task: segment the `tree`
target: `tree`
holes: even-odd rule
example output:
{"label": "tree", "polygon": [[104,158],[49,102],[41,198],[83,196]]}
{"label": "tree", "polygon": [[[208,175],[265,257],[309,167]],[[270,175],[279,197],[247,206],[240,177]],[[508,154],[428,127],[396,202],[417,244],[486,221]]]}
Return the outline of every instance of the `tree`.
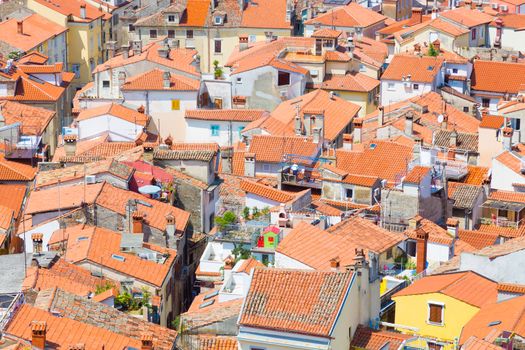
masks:
{"label": "tree", "polygon": [[237,221],[237,217],[234,213],[230,211],[226,211],[223,215],[224,216],[219,216],[215,218],[215,222],[219,227],[220,230],[222,230],[229,226],[233,224]]}
{"label": "tree", "polygon": [[249,219],[250,215],[250,209],[248,207],[244,207],[243,212],[242,214],[244,219],[247,220]]}
{"label": "tree", "polygon": [[132,297],[130,293],[126,292],[123,293],[118,295],[117,296],[115,299],[115,306],[120,306],[123,310],[127,310],[131,307],[132,303]]}
{"label": "tree", "polygon": [[18,60],[18,59],[22,57],[22,52],[18,51],[12,51],[14,52],[10,52],[7,57],[10,59]]}
{"label": "tree", "polygon": [[234,254],[235,262],[236,262],[241,259],[248,259],[250,256],[251,255],[250,250],[246,249],[240,244],[234,243],[234,248],[232,251],[233,256]]}
{"label": "tree", "polygon": [[439,52],[437,51],[432,43],[430,43],[429,48],[427,54],[428,56],[435,57],[439,55]]}

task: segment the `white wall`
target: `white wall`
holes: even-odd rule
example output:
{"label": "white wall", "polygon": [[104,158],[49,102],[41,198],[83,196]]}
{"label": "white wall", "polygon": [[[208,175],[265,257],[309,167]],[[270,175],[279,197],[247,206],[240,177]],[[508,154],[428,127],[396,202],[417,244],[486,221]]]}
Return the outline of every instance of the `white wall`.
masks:
{"label": "white wall", "polygon": [[[203,142],[203,140],[208,140],[205,142],[215,142],[222,146],[230,146],[241,140],[240,132],[249,122],[234,122],[224,121],[202,120],[185,118],[186,124],[186,135],[185,142]],[[212,125],[219,125],[219,136],[212,136],[211,129]],[[231,135],[231,141],[230,138],[230,133]]]}
{"label": "white wall", "polygon": [[445,262],[449,260],[452,256],[451,255],[451,250],[449,246],[435,243],[428,242],[427,245],[427,260],[429,263],[438,262]]}
{"label": "white wall", "polygon": [[115,117],[109,114],[105,114],[100,116],[79,121],[78,123],[79,139],[86,139],[91,138],[105,132],[109,132],[112,141],[120,142],[125,141],[134,141],[142,132],[144,128],[140,125],[134,124],[117,117]]}
{"label": "white wall", "polygon": [[515,172],[501,163],[497,160],[493,158],[492,165],[491,189],[501,190],[514,191],[514,186],[513,188],[512,183],[524,183],[525,179],[522,175]]}
{"label": "white wall", "polygon": [[[405,82],[398,81],[392,80],[381,80],[381,93],[380,93],[382,105],[388,105],[397,102],[409,99],[413,97],[417,96],[433,91],[433,85],[428,83],[424,83],[412,82],[408,83],[409,86],[405,86]],[[418,90],[414,90],[413,87],[414,83],[419,85]],[[393,84],[393,88],[389,88],[389,84]]]}
{"label": "white wall", "polygon": [[280,205],[280,203],[254,194],[252,193],[246,193],[245,206],[249,207],[250,208],[257,207],[258,209],[271,208],[275,206]]}
{"label": "white wall", "polygon": [[42,251],[48,251],[48,244],[51,237],[53,233],[60,228],[59,225],[58,220],[51,221],[26,231],[25,234],[20,234],[22,235],[18,236],[24,240],[26,252],[31,253],[33,252],[33,244],[31,238],[31,234],[36,233],[43,233],[43,238]]}
{"label": "white wall", "polygon": [[283,254],[276,250],[275,255],[275,267],[277,268],[281,268],[300,269],[313,270],[311,267],[287,256]]}
{"label": "white wall", "polygon": [[[517,51],[521,51],[521,52],[525,51],[525,31],[521,30],[517,31],[511,28],[502,28],[501,44],[503,48],[508,48]],[[496,27],[491,26],[489,29],[489,41],[492,48],[496,38]]]}
{"label": "white wall", "polygon": [[504,283],[525,284],[525,269],[517,268],[517,267],[525,265],[525,250],[521,250],[516,252],[498,257],[494,259],[490,259],[485,256],[476,255],[471,253],[461,253],[460,270],[465,271],[471,270],[497,282]]}

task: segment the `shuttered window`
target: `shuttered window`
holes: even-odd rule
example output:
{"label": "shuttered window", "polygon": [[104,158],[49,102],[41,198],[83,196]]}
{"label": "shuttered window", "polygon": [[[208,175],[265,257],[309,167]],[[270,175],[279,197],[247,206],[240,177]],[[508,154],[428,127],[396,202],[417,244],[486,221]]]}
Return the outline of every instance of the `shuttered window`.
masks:
{"label": "shuttered window", "polygon": [[442,317],[443,305],[431,304],[429,304],[429,322],[433,323],[442,324],[443,322]]}

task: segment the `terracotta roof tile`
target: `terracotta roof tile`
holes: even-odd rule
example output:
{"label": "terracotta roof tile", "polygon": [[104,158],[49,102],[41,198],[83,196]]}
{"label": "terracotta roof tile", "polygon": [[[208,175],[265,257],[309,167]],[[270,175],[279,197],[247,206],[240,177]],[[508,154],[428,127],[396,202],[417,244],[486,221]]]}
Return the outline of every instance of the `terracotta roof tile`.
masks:
{"label": "terracotta roof tile", "polygon": [[189,150],[210,151],[217,152],[221,149],[217,143],[209,142],[211,143],[174,143],[170,146],[171,150],[175,150],[184,151]]}
{"label": "terracotta roof tile", "polygon": [[445,18],[460,25],[465,26],[470,28],[473,27],[489,23],[493,21],[494,17],[483,12],[476,10],[471,9],[464,6],[451,10],[442,12],[439,17]]}
{"label": "terracotta roof tile", "polygon": [[135,24],[136,27],[164,26],[166,22],[166,14],[180,11],[181,7],[185,2],[185,7],[183,10],[180,20],[178,24],[170,23],[170,26],[180,26],[201,27],[205,26],[208,13],[210,6],[210,0],[190,0],[186,1],[182,0],[173,2],[170,6],[150,16],[143,18],[139,18]]}
{"label": "terracotta roof tile", "polygon": [[[101,11],[96,7],[87,3],[82,0],[72,0],[65,3],[59,0],[34,0],[39,4],[44,6],[65,16],[71,16],[71,22],[90,22],[101,17],[106,14],[102,11]],[[81,18],[80,7],[81,5],[85,5],[86,9],[86,18],[84,19]]]}
{"label": "terracotta roof tile", "polygon": [[405,296],[435,293],[440,293],[462,301],[476,307],[481,307],[484,305],[497,301],[497,283],[473,272],[463,272],[428,276],[416,281],[409,286],[394,294],[393,298]]}
{"label": "terracotta roof tile", "polygon": [[378,330],[374,330],[359,324],[352,339],[351,345],[351,349],[356,348],[370,350],[383,350],[387,345],[389,349],[400,349],[403,344],[413,336],[389,331]]}
{"label": "terracotta roof tile", "polygon": [[27,188],[25,185],[11,184],[0,184],[0,191],[1,205],[10,209],[14,213],[14,217],[18,218],[20,212],[24,201],[27,190]]}
{"label": "terracotta roof tile", "polygon": [[490,333],[495,332],[497,337],[503,331],[514,333],[520,336],[525,336],[525,297],[521,296],[496,303],[495,300],[491,303],[482,307],[479,312],[466,323],[462,330],[459,343],[463,345],[470,337],[475,336],[481,339],[487,337]]}
{"label": "terracotta roof tile", "polygon": [[525,73],[525,64],[521,63],[491,61],[475,60],[473,64],[473,69],[471,78],[472,82],[471,86],[472,90],[516,94],[524,89],[524,83],[522,78]]}
{"label": "terracotta roof tile", "polygon": [[501,347],[493,344],[485,340],[472,336],[462,345],[461,349],[466,350],[501,350]]}
{"label": "terracotta roof tile", "polygon": [[478,230],[483,232],[496,234],[496,235],[507,238],[512,238],[521,237],[525,235],[525,225],[521,225],[516,228],[510,226],[508,227],[500,226],[485,224],[481,224],[478,228]]}
{"label": "terracotta roof tile", "polygon": [[525,203],[525,193],[514,192],[510,191],[496,190],[489,193],[488,199],[495,200],[511,202],[518,203]]}
{"label": "terracotta roof tile", "polygon": [[156,68],[142,74],[129,78],[120,89],[124,91],[141,90],[146,90],[150,91],[157,90],[162,91],[166,90],[171,91],[198,91],[200,84],[200,80],[189,78],[184,76],[167,72],[169,73],[170,87],[164,87],[163,82],[163,76],[165,71]]}
{"label": "terracotta roof tile", "polygon": [[328,28],[322,28],[318,30],[317,30],[311,35],[312,37],[327,38],[337,38],[342,35],[342,31]]}
{"label": "terracotta roof tile", "polygon": [[156,148],[153,154],[154,159],[163,160],[193,160],[200,161],[209,162],[216,156],[216,152],[212,151],[202,150],[171,150]]}
{"label": "terracotta roof tile", "polygon": [[263,264],[255,259],[250,257],[250,258],[244,260],[242,264],[236,271],[237,272],[243,272],[247,274],[251,274],[252,269],[257,268],[255,267],[260,267],[264,268],[266,266]]}
{"label": "terracotta roof tile", "polygon": [[[287,154],[309,157],[316,157],[319,152],[319,145],[312,142],[304,137],[288,137],[264,135],[254,135],[250,144],[250,153],[254,153],[256,162],[281,163],[283,160],[283,156]],[[308,160],[300,159],[296,161],[304,163],[309,161]]]}
{"label": "terracotta roof tile", "polygon": [[499,236],[497,234],[489,232],[485,232],[477,230],[458,230],[458,237],[478,250],[482,249],[486,247],[494,245],[497,241]]}
{"label": "terracotta roof tile", "polygon": [[463,183],[467,184],[476,185],[482,185],[486,182],[488,178],[489,168],[487,167],[478,166],[474,166],[469,165],[467,168],[468,172],[466,177],[463,179]]}
{"label": "terracotta roof tile", "polygon": [[[433,144],[436,146],[447,149],[453,149],[466,151],[471,152],[478,152],[478,145],[479,133],[468,133],[458,132],[454,130],[439,130],[436,132],[434,132],[433,140]],[[451,147],[450,143],[451,135],[455,132],[456,134],[456,145]]]}
{"label": "terracotta roof tile", "polygon": [[[240,325],[325,337],[329,337],[336,318],[351,282],[353,276],[352,272],[321,272],[292,270],[266,269],[255,268],[252,278],[249,291],[244,304],[239,320]],[[308,293],[304,294],[304,286],[308,286]]]}
{"label": "terracotta roof tile", "polygon": [[259,119],[269,114],[265,110],[242,109],[228,109],[214,110],[198,109],[196,110],[186,110],[185,115],[185,119],[211,120],[218,121],[226,121],[247,122],[251,122]]}
{"label": "terracotta roof tile", "polygon": [[326,74],[325,79],[321,85],[321,89],[327,90],[344,91],[370,92],[379,86],[380,81],[361,73],[348,73],[344,75],[334,75]]}
{"label": "terracotta roof tile", "polygon": [[504,283],[498,283],[497,287],[498,291],[502,292],[520,294],[525,294],[525,285],[518,284]]}
{"label": "terracotta roof tile", "polygon": [[430,167],[419,166],[415,166],[405,177],[403,181],[405,183],[417,184],[419,185],[424,178],[428,175],[431,169]]}
{"label": "terracotta roof tile", "polygon": [[161,202],[147,198],[137,193],[117,188],[110,184],[104,183],[99,195],[96,199],[96,204],[105,208],[113,211],[122,215],[126,215],[126,204],[129,199],[139,199],[152,205],[152,207],[140,206],[141,210],[146,214],[145,223],[162,231],[166,230],[166,215],[171,214],[175,216],[177,234],[181,234],[185,231],[189,219],[190,213],[166,203]]}
{"label": "terracotta roof tile", "polygon": [[483,116],[480,124],[479,127],[484,128],[496,129],[500,129],[503,125],[504,123],[504,119],[502,116],[490,115],[487,115]]}
{"label": "terracotta roof tile", "polygon": [[40,190],[31,192],[26,205],[25,214],[34,214],[53,211],[60,209],[65,210],[79,207],[84,204],[91,204],[95,202],[95,200],[103,188],[103,183],[97,184],[64,186]]}
{"label": "terracotta roof tile", "polygon": [[421,227],[415,230],[410,229],[405,231],[405,233],[408,237],[412,239],[416,239],[417,235],[416,230],[421,229],[428,233],[428,241],[432,243],[440,244],[450,246],[453,244],[453,238],[448,234],[447,230],[441,227],[435,223],[427,219],[421,219]]}
{"label": "terracotta roof tile", "polygon": [[366,8],[356,3],[353,2],[348,5],[336,8],[309,20],[305,21],[305,25],[312,24],[319,24],[334,27],[359,27],[366,28],[375,24],[386,20],[386,17],[376,12]]}
{"label": "terracotta roof tile", "polygon": [[392,80],[401,81],[404,76],[411,75],[411,81],[416,82],[431,83],[439,73],[443,63],[443,59],[436,57],[405,55],[399,54],[394,56],[388,67],[385,71],[381,78],[383,80]]}
{"label": "terracotta roof tile", "polygon": [[270,0],[259,0],[257,4],[251,3],[247,3],[242,13],[241,27],[246,28],[257,28],[280,29],[291,29],[291,25],[290,21],[286,21],[287,6],[287,2],[277,2]]}
{"label": "terracotta roof tile", "polygon": [[270,199],[270,200],[281,203],[286,203],[291,201],[297,198],[291,193],[279,190],[253,181],[245,180],[241,180],[240,187],[243,191],[254,194],[261,197]]}
{"label": "terracotta roof tile", "polygon": [[454,200],[453,207],[463,209],[473,209],[476,205],[478,199],[483,191],[482,187],[480,186],[461,183],[449,182],[448,187],[448,198]]}
{"label": "terracotta roof tile", "polygon": [[199,350],[238,350],[238,345],[236,337],[204,335],[198,336]]}
{"label": "terracotta roof tile", "polygon": [[49,124],[50,122],[56,114],[54,111],[36,107],[11,101],[0,101],[0,109],[5,121],[5,124],[8,125],[20,122],[22,126],[21,131],[23,135],[41,135]]}
{"label": "terracotta roof tile", "polygon": [[[5,333],[29,341],[32,339],[30,323],[35,320],[46,322],[47,327],[46,340],[51,343],[56,344],[61,348],[66,348],[70,345],[80,343],[85,344],[85,350],[95,350],[103,347],[115,349],[122,349],[130,346],[138,349],[141,345],[140,340],[133,339],[101,328],[70,319],[71,318],[53,316],[51,312],[41,310],[28,304],[22,304],[17,310],[10,322],[6,328]],[[64,332],[65,329],[71,330],[68,332]]]}
{"label": "terracotta roof tile", "polygon": [[146,126],[150,119],[148,115],[141,113],[136,110],[129,108],[119,104],[112,103],[88,109],[85,109],[80,112],[78,116],[75,120],[79,122],[95,118],[106,115],[111,115],[126,121],[137,124],[137,125]]}
{"label": "terracotta roof tile", "polygon": [[[33,14],[22,19],[12,18],[0,24],[0,40],[21,51],[26,52],[36,48],[45,42],[66,31],[66,28],[38,14]],[[18,34],[17,22],[21,20],[23,27],[23,32]]]}

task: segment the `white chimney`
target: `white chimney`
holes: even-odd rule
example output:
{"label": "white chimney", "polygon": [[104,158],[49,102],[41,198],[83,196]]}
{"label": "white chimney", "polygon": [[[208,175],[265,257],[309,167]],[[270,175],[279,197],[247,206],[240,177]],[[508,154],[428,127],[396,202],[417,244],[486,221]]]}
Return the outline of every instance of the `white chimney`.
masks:
{"label": "white chimney", "polygon": [[86,14],[86,6],[85,4],[81,4],[80,7],[80,18],[85,19],[86,19],[87,15]]}

